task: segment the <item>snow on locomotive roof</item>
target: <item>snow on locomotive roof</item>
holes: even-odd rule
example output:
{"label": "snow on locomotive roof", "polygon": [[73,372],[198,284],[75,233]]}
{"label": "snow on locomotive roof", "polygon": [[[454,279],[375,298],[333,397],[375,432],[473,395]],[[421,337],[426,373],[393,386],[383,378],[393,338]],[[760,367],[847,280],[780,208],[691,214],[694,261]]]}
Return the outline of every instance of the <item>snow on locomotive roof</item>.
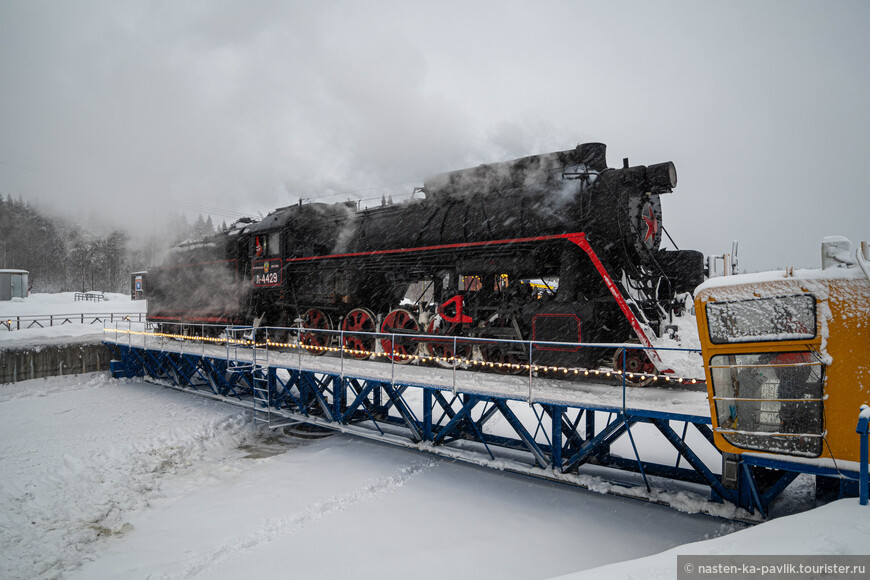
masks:
{"label": "snow on locomotive roof", "polygon": [[520,187],[527,184],[528,176],[533,175],[539,178],[546,174],[562,176],[565,170],[571,167],[571,172],[595,175],[607,169],[606,156],[606,145],[602,143],[587,143],[578,145],[575,149],[525,157],[499,163],[483,164],[476,167],[453,171],[432,176],[424,181],[424,191],[429,195],[439,195],[453,193],[460,193],[471,188],[490,191]]}
{"label": "snow on locomotive roof", "polygon": [[309,202],[279,208],[271,212],[264,219],[246,225],[244,232],[249,234],[259,232],[271,231],[283,228],[293,219],[306,216],[317,215],[327,216],[333,219],[342,220],[356,211],[356,202],[341,202],[333,204],[318,202]]}
{"label": "snow on locomotive roof", "polygon": [[228,236],[237,236],[244,232],[251,224],[257,223],[254,219],[250,218],[242,218],[233,222],[233,223],[225,233]]}
{"label": "snow on locomotive roof", "polygon": [[291,217],[290,206],[275,209],[261,220],[246,225],[244,231],[248,233],[284,227]]}
{"label": "snow on locomotive roof", "polygon": [[190,251],[201,248],[214,248],[218,247],[218,244],[210,239],[206,238],[201,240],[186,240],[179,243],[174,246],[169,248],[169,253],[173,254]]}

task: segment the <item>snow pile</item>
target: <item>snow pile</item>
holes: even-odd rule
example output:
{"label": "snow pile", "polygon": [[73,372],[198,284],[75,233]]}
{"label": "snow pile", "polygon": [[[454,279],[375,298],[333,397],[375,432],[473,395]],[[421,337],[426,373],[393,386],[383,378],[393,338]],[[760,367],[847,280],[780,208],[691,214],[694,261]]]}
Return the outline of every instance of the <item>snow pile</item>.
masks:
{"label": "snow pile", "polygon": [[[660,338],[652,336],[651,341],[656,348],[665,368],[669,368],[674,371],[674,376],[688,378],[704,379],[705,375],[696,318],[694,315],[686,313],[681,316],[673,318],[672,324],[677,327],[673,339],[667,335]],[[667,350],[669,349],[682,349],[680,350]]]}
{"label": "snow pile", "polygon": [[573,580],[606,578],[614,580],[625,579],[669,580],[677,576],[677,555],[865,555],[870,545],[870,506],[860,506],[856,497],[837,501],[800,514],[779,518],[748,529],[714,539],[684,545],[650,557],[614,564],[561,577],[564,580]]}
{"label": "snow pile", "polygon": [[[55,577],[80,565],[98,539],[124,534],[131,529],[126,517],[131,510],[142,509],[160,492],[161,482],[167,475],[179,473],[211,451],[235,447],[252,434],[248,419],[237,411],[227,415],[231,408],[180,401],[170,407],[141,392],[142,387],[116,382],[104,374],[92,374],[76,383],[61,379],[38,380],[4,386],[0,398],[3,409],[3,436],[0,442],[3,478],[0,482],[0,545],[5,546],[0,560],[0,578]],[[147,425],[128,426],[143,405],[156,405]],[[109,408],[126,410],[119,414],[100,415]]]}
{"label": "snow pile", "polygon": [[821,247],[822,257],[821,261],[822,269],[850,267],[854,265],[851,255],[851,243],[849,239],[843,236],[828,236],[823,238]]}

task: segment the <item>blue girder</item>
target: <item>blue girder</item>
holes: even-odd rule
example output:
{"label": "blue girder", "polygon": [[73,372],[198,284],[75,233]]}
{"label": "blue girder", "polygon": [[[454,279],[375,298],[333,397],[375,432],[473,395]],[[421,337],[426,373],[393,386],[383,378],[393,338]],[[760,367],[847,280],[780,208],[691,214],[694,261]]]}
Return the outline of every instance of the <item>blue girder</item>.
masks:
{"label": "blue girder", "polygon": [[[592,467],[598,482],[604,476],[613,484],[635,490],[622,494],[643,498],[636,479],[618,475],[622,472],[640,473],[647,488],[662,479],[709,487],[712,501],[732,503],[751,513],[763,513],[799,470],[793,463],[784,468],[783,475],[761,492],[749,466],[773,467],[773,461],[754,457],[740,466],[738,489],[728,489],[701,455],[715,453],[709,416],[593,404],[578,404],[561,401],[533,401],[478,391],[471,393],[449,386],[348,375],[344,373],[274,365],[254,371],[253,365],[210,355],[150,349],[109,342],[121,362],[112,366],[116,376],[147,376],[174,387],[196,391],[258,409],[270,404],[269,412],[285,421],[304,422],[464,460],[588,487],[587,467]],[[648,437],[656,431],[676,450],[676,464],[644,459],[635,441],[641,433],[631,433],[639,425],[648,425],[641,435]],[[630,435],[632,453],[622,457],[611,450],[624,435]],[[253,385],[268,385],[268,400]],[[690,424],[701,437],[687,438]],[[646,498],[661,502],[662,493],[658,492]],[[682,426],[682,436],[671,426],[674,421]]]}

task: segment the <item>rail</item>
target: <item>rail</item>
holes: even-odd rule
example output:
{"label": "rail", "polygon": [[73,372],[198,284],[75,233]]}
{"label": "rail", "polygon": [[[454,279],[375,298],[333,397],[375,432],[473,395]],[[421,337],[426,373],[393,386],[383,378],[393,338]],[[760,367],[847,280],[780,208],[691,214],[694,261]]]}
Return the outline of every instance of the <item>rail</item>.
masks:
{"label": "rail", "polygon": [[134,313],[83,313],[40,315],[7,316],[0,319],[0,327],[4,327],[8,331],[28,329],[37,327],[41,328],[71,324],[93,324],[120,321],[132,321],[144,323],[146,315],[143,311]]}

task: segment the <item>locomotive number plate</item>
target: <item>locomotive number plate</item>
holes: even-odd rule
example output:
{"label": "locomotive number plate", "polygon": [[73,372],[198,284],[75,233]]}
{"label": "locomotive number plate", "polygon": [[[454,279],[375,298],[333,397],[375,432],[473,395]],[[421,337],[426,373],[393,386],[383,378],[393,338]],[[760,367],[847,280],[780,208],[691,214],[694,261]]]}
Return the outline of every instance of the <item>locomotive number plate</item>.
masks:
{"label": "locomotive number plate", "polygon": [[282,279],[282,261],[279,259],[269,259],[267,260],[257,260],[252,263],[252,277],[253,285],[257,287],[264,287],[281,285]]}

